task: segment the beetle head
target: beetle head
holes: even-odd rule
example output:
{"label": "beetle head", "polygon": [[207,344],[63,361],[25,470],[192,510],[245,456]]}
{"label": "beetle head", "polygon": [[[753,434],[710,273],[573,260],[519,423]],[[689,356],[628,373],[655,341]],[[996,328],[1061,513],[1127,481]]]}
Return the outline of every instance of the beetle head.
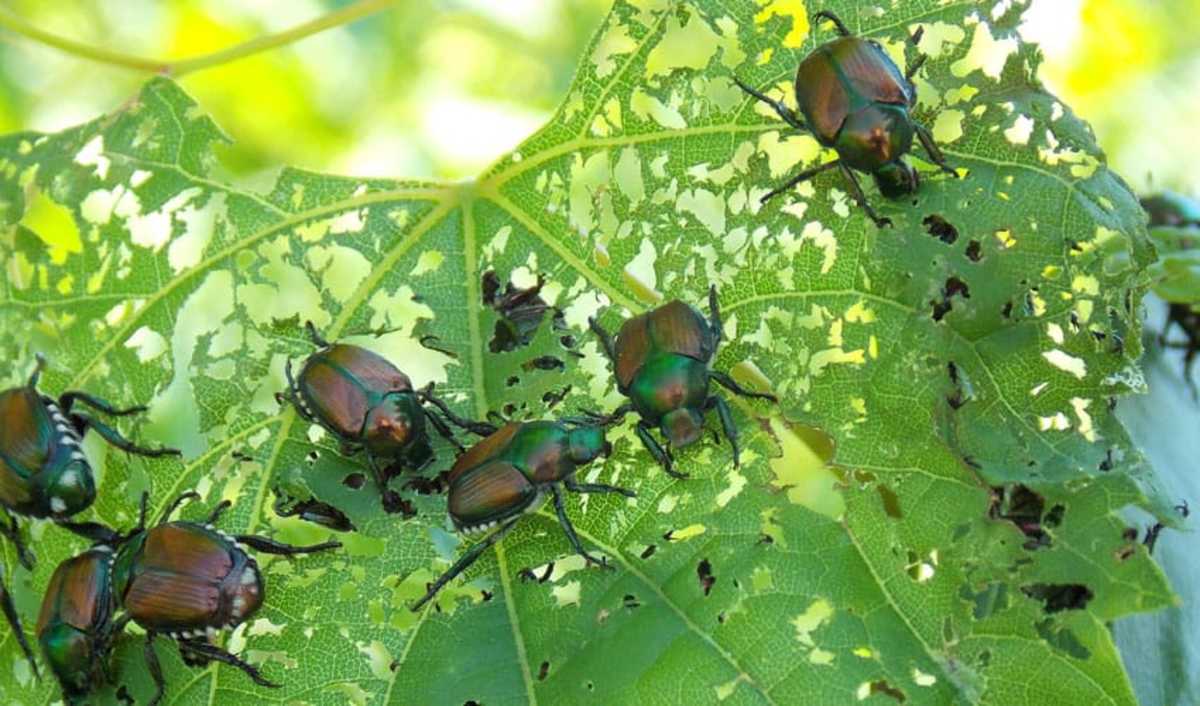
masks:
{"label": "beetle head", "polygon": [[689,407],[681,407],[663,416],[660,424],[661,432],[669,441],[672,447],[684,447],[699,439],[703,430],[703,419],[700,413]]}
{"label": "beetle head", "polygon": [[586,425],[573,428],[568,433],[569,454],[571,459],[577,464],[582,465],[590,462],[602,455],[607,456],[611,451],[611,444],[606,440],[604,428],[598,426]]}
{"label": "beetle head", "polygon": [[411,442],[414,437],[423,431],[423,413],[410,393],[388,394],[380,403],[369,410],[365,422],[363,431],[367,447],[377,456],[386,457],[398,452]]}
{"label": "beetle head", "polygon": [[96,496],[95,484],[92,471],[86,458],[77,446],[58,468],[45,470],[42,475],[42,496],[47,499],[50,514],[55,517],[64,518],[80,513],[92,504]]}
{"label": "beetle head", "polygon": [[850,167],[867,172],[874,172],[884,165],[897,160],[911,149],[914,129],[905,109],[899,106],[877,104],[873,103],[848,115],[841,129],[835,146],[840,158]]}
{"label": "beetle head", "polygon": [[897,159],[884,165],[873,173],[877,185],[881,193],[888,198],[899,198],[915,192],[919,185],[919,173],[902,159]]}

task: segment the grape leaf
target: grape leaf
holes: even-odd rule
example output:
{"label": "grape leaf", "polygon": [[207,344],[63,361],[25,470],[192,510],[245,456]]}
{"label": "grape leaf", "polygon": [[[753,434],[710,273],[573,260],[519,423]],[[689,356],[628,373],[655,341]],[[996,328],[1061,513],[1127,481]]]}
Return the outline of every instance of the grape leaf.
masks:
{"label": "grape leaf", "polygon": [[[810,136],[796,134],[735,87],[733,75],[782,97],[801,58],[833,33],[810,24],[804,2],[721,3],[644,0],[616,4],[585,54],[571,91],[549,125],[467,185],[359,179],[285,169],[266,195],[224,184],[212,174],[224,136],[176,84],[159,77],[117,112],[58,135],[16,134],[0,139],[2,373],[15,385],[38,350],[52,357],[45,390],[83,387],[119,402],[149,401],[149,421],[128,432],[183,447],[184,464],[127,459],[88,442],[102,474],[101,497],[86,518],[128,527],[138,495],[149,489],[156,509],[187,488],[205,498],[182,512],[194,518],[223,498],[234,502],[226,528],[309,542],[329,533],[273,514],[274,487],[315,495],[346,510],[359,529],[340,554],[265,561],[268,602],[226,645],[285,685],[266,692],[229,667],[188,668],[160,642],[172,703],[657,703],[1134,703],[1107,623],[1175,602],[1163,576],[1119,517],[1131,505],[1169,516],[1169,504],[1109,407],[1114,396],[1142,388],[1138,310],[1153,253],[1136,200],[1105,164],[1088,127],[1036,83],[1037,53],[1014,34],[1024,2],[902,2],[885,11],[853,0],[829,1],[853,31],[880,41],[901,65],[916,58],[904,40],[924,25],[917,118],[932,127],[961,180],[919,164],[925,179],[916,198],[891,202],[867,192],[895,228],[876,230],[831,173],[764,207],[758,199],[789,174],[828,158]],[[715,365],[781,396],[781,405],[735,404],[744,447],[741,468],[732,467],[728,444],[705,443],[678,456],[690,479],[676,482],[655,466],[627,425],[613,434],[615,455],[584,470],[586,478],[635,488],[636,500],[575,496],[568,507],[585,544],[608,557],[615,571],[583,567],[546,508],[527,518],[431,607],[414,614],[406,607],[464,546],[448,529],[443,495],[408,492],[415,517],[383,514],[370,487],[342,481],[363,467],[275,401],[286,362],[311,352],[301,322],[388,354],[420,384],[433,380],[461,414],[537,418],[612,407],[620,401],[586,318],[597,313],[608,328],[671,297],[701,303],[709,284],[719,285],[727,338]],[[559,328],[546,321],[526,346],[491,352],[498,313],[481,299],[486,271],[525,287],[544,277],[543,297],[562,311]],[[53,565],[81,547],[44,524],[32,530],[40,562],[31,576],[4,558],[28,627]],[[36,683],[6,635],[0,697],[32,704],[58,699],[53,683]],[[117,678],[138,701],[152,689],[133,630],[116,651]],[[416,343],[431,333],[446,356]],[[453,453],[439,444],[439,470]]]}

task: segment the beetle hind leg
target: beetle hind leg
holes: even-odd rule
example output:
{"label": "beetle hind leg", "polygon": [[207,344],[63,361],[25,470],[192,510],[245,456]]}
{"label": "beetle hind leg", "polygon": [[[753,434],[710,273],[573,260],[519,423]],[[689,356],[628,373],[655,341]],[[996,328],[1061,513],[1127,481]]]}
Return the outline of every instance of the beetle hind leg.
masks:
{"label": "beetle hind leg", "polygon": [[[484,422],[480,422],[463,418],[454,413],[445,402],[433,394],[433,384],[431,383],[418,393],[420,400],[433,404],[442,415],[443,419],[447,422],[481,437],[489,436],[499,430],[494,425]],[[452,437],[447,437],[461,449],[462,447]]]}
{"label": "beetle hind leg", "polygon": [[731,392],[739,396],[765,400],[776,403],[778,402],[778,398],[774,394],[755,392],[741,387],[729,374],[714,370],[709,373],[710,378]]}
{"label": "beetle hind leg", "polygon": [[193,640],[179,640],[178,644],[182,657],[187,653],[204,660],[220,662],[238,668],[258,685],[269,688],[279,688],[283,685],[271,681],[262,676],[258,669],[220,647],[204,642]]}
{"label": "beetle hind leg", "polygon": [[579,539],[576,532],[567,515],[562,490],[555,484],[550,486],[553,497],[553,501],[557,517],[562,528],[576,554],[584,558],[587,563],[594,564],[600,567],[610,569],[612,568],[606,560],[596,558],[585,549]]}
{"label": "beetle hind leg", "polygon": [[476,561],[483,552],[502,539],[511,529],[522,516],[518,515],[481,541],[476,543],[445,572],[441,575],[429,586],[425,595],[409,607],[412,612],[416,612],[431,599],[448,583],[462,573]]}
{"label": "beetle hind leg", "polygon": [[573,477],[569,477],[563,480],[564,485],[569,491],[579,493],[617,493],[629,498],[636,498],[636,492],[630,489],[611,485],[595,483],[578,483]]}
{"label": "beetle hind leg", "polygon": [[0,605],[15,637],[30,666],[35,677],[40,681],[40,673],[32,650],[29,644],[12,600],[2,576],[0,579]]}
{"label": "beetle hind leg", "polygon": [[143,655],[149,672],[155,685],[155,693],[148,702],[148,706],[158,706],[165,692],[165,681],[159,660],[153,644],[157,634],[148,630],[143,649]]}
{"label": "beetle hind leg", "polygon": [[833,23],[838,33],[844,37],[853,36],[841,19],[834,13],[828,10],[823,10],[816,13],[812,16],[812,22],[815,26],[822,20],[827,20]]}
{"label": "beetle hind leg", "polygon": [[808,131],[808,127],[800,117],[789,107],[781,101],[776,100],[753,88],[734,75],[734,82],[746,93],[755,99],[769,106],[789,125],[797,130]]}

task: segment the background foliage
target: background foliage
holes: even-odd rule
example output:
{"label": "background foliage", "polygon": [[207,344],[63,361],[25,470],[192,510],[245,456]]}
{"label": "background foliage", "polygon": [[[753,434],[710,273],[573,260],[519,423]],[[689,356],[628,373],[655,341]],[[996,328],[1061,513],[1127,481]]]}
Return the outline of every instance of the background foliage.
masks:
{"label": "background foliage", "polygon": [[[271,478],[326,493],[349,507],[364,531],[343,558],[271,563],[273,597],[262,619],[236,634],[231,645],[287,677],[286,700],[316,702],[605,702],[625,698],[794,702],[803,695],[938,703],[953,700],[1023,703],[1041,690],[1124,703],[1132,699],[1104,625],[1122,614],[1168,605],[1172,597],[1141,549],[1121,537],[1120,510],[1139,501],[1140,460],[1102,406],[1131,382],[1129,363],[1139,353],[1136,305],[1150,251],[1125,188],[1104,169],[1084,127],[1028,86],[1032,55],[1023,49],[1006,68],[972,49],[997,36],[1001,62],[1018,13],[998,5],[987,37],[960,26],[971,7],[910,4],[882,18],[847,6],[842,11],[896,46],[910,24],[945,22],[942,52],[930,63],[921,111],[969,174],[960,184],[930,181],[916,210],[889,207],[896,231],[867,229],[835,182],[807,192],[783,213],[748,206],[782,171],[818,156],[806,138],[785,140],[727,84],[731,68],[761,85],[783,80],[812,42],[780,2],[762,13],[701,6],[619,8],[586,50],[573,43],[600,23],[600,10],[574,6],[543,26],[544,43],[512,40],[513,25],[467,13],[446,24],[420,3],[386,17],[183,81],[201,108],[170,82],[154,81],[127,110],[43,142],[26,133],[6,140],[8,222],[3,345],[8,362],[45,349],[56,358],[50,388],[81,382],[116,399],[154,399],[153,421],[138,432],[170,439],[190,451],[187,470],[111,457],[96,517],[123,525],[141,488],[151,487],[159,505],[182,486],[238,501],[232,524],[300,538],[315,532],[269,518]],[[787,416],[824,429],[839,443],[832,473],[811,462],[813,435],[778,419],[742,419],[752,450],[742,471],[715,471],[678,486],[652,470],[628,433],[615,462],[595,471],[639,489],[636,504],[594,499],[572,505],[589,540],[622,563],[615,577],[561,562],[546,586],[522,584],[518,570],[564,556],[565,546],[546,515],[529,520],[467,587],[441,601],[446,613],[410,615],[403,606],[454,551],[439,497],[416,498],[418,518],[402,522],[341,485],[331,446],[273,406],[283,360],[306,352],[296,322],[310,316],[333,334],[400,329],[371,341],[419,378],[442,380],[466,412],[540,410],[543,395],[572,385],[563,408],[616,401],[593,343],[581,343],[577,360],[548,329],[526,351],[480,358],[494,315],[478,303],[479,274],[489,266],[527,281],[542,271],[579,341],[585,317],[603,303],[639,312],[661,293],[697,300],[707,280],[719,281],[736,339],[720,360],[788,395]],[[480,157],[455,153],[456,140],[396,141],[390,130],[468,116],[451,138],[495,136],[566,94],[558,120],[468,187],[334,178],[288,170],[272,184],[262,173],[282,161],[360,173],[472,173]],[[1038,549],[992,506],[994,488],[1021,481],[1065,512]],[[249,697],[240,675],[171,667],[173,694],[184,702]],[[13,128],[70,118],[70,90],[43,104],[58,118],[29,117],[35,93],[10,71]],[[1083,580],[1095,594],[1083,610],[1054,611],[1019,589]],[[203,5],[129,14],[160,26],[203,27]],[[47,546],[21,606],[29,619],[53,563],[77,547]],[[5,698],[26,702],[35,688],[7,640]],[[409,334],[435,330],[463,355],[451,361],[412,348]],[[436,81],[462,85],[486,98],[439,114]],[[460,75],[429,77],[422,64],[443,70],[465,45],[507,60],[467,62]],[[121,650],[119,667],[136,695],[147,690],[135,640]],[[971,291],[933,321],[947,276],[963,276]],[[931,237],[921,219],[936,211],[959,227],[954,243]],[[725,450],[710,447],[687,459],[699,469],[725,468]],[[981,206],[1014,195],[1028,220],[1015,226],[1008,211]],[[1035,119],[1028,149],[1008,134],[1022,113]],[[566,360],[564,373],[527,369],[539,353]],[[179,32],[190,40],[224,44],[254,23],[226,34]],[[141,79],[127,77],[101,105],[119,104]],[[569,64],[540,61],[555,51],[583,65],[571,89]],[[1179,659],[1158,683],[1188,688]],[[1080,299],[1104,314],[1077,330]],[[370,87],[340,81],[335,56]],[[157,241],[152,212],[166,213],[167,240]],[[96,192],[107,193],[109,221],[98,222]],[[202,111],[238,139],[230,150]],[[472,326],[448,333],[444,323],[465,314]],[[1096,473],[1114,448],[1116,473]],[[1086,362],[1085,380],[1076,379],[1070,358]],[[150,54],[202,48],[168,43]],[[315,43],[341,42],[306,58]],[[262,22],[291,24],[273,11]],[[978,238],[982,262],[967,254]]]}

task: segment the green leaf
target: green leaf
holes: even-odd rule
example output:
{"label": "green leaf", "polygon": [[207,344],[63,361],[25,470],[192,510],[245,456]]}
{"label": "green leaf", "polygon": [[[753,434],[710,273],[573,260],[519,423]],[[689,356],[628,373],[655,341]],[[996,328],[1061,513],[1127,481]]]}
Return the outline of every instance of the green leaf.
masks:
{"label": "green leaf", "polygon": [[[270,698],[303,703],[849,703],[1134,703],[1106,623],[1124,615],[1166,607],[1176,600],[1142,546],[1124,533],[1123,509],[1142,505],[1166,518],[1169,504],[1108,406],[1111,398],[1142,387],[1138,311],[1153,253],[1136,200],[1106,165],[1087,127],[1036,83],[1037,52],[1016,39],[1021,3],[905,2],[886,12],[849,0],[827,2],[853,30],[881,41],[903,63],[905,37],[925,25],[917,118],[931,126],[962,180],[920,164],[924,179],[916,199],[888,202],[869,187],[867,196],[896,227],[879,231],[863,216],[834,172],[764,207],[757,200],[790,173],[830,157],[738,91],[733,75],[781,96],[802,57],[833,34],[809,26],[802,3],[639,2],[616,5],[585,55],[570,93],[551,123],[469,185],[338,178],[286,169],[267,195],[239,189],[210,176],[223,135],[174,83],[157,78],[119,112],[60,134],[3,137],[0,370],[15,385],[39,350],[53,358],[44,389],[85,388],[118,402],[149,401],[149,423],[122,425],[134,437],[181,445],[185,464],[127,459],[89,444],[104,476],[92,519],[127,527],[140,491],[150,489],[156,509],[189,487],[204,495],[185,517],[230,498],[226,529],[310,542],[325,532],[272,516],[272,487],[311,492],[347,511],[360,529],[341,554],[265,561],[269,593],[261,614],[226,643],[285,687],[268,693],[227,667],[187,668],[161,643],[172,703],[247,703]],[[744,462],[734,469],[727,445],[706,442],[677,456],[693,478],[675,482],[654,465],[628,426],[613,435],[616,454],[584,475],[637,490],[638,499],[572,498],[568,509],[585,543],[608,556],[616,571],[583,569],[547,509],[528,518],[430,608],[414,615],[406,607],[464,546],[448,532],[443,496],[410,494],[417,516],[384,515],[373,492],[341,483],[362,461],[340,458],[335,443],[275,404],[286,363],[312,351],[299,324],[310,319],[330,338],[350,337],[391,357],[420,384],[434,380],[462,414],[535,418],[612,407],[621,400],[585,319],[595,312],[608,327],[667,298],[697,302],[717,283],[728,336],[715,365],[781,396],[781,408],[737,403]],[[530,285],[539,274],[568,331],[544,325],[530,345],[503,354],[488,351],[497,315],[480,300],[485,270]],[[28,628],[53,565],[81,547],[54,527],[34,527],[40,563],[31,577],[4,556]],[[7,638],[0,698],[34,704],[58,698],[51,682],[35,683]],[[116,672],[138,701],[151,693],[139,640],[131,634],[117,649]],[[422,349],[415,339],[432,332],[455,358]],[[821,436],[832,439],[832,464],[821,460]],[[453,456],[440,445],[438,469]]]}

